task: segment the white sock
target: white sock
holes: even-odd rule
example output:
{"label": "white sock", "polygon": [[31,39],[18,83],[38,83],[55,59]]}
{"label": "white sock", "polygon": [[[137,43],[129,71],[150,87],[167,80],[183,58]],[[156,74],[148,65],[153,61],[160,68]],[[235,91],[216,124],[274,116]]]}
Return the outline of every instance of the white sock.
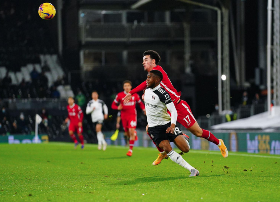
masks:
{"label": "white sock", "polygon": [[181,155],[180,155],[176,152],[172,150],[167,154],[169,156],[172,161],[187,169],[191,172],[192,171],[190,170],[195,168],[193,167],[184,160]]}
{"label": "white sock", "polygon": [[98,132],[97,135],[98,145],[102,145],[102,142],[103,136],[102,132]]}
{"label": "white sock", "polygon": [[218,146],[221,146],[221,141],[219,139],[219,143]]}
{"label": "white sock", "polygon": [[104,136],[102,132],[98,132],[97,135],[98,139],[99,137],[100,143],[101,144],[106,144],[106,142],[104,138]]}

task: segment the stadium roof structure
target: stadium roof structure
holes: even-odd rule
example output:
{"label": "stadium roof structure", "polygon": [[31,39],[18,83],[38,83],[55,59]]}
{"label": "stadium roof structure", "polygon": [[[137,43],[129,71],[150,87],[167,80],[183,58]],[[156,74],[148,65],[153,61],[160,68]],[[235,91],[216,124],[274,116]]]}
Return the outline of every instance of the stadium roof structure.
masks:
{"label": "stadium roof structure", "polygon": [[211,128],[217,130],[262,130],[275,129],[279,129],[280,127],[280,107],[274,107],[274,109],[272,109],[272,111],[271,115],[267,112],[266,112],[249,117],[230,122],[220,124],[212,126]]}
{"label": "stadium roof structure", "polygon": [[186,6],[186,4],[179,1],[169,0],[141,0],[135,3],[131,6],[132,9],[143,10],[171,10],[177,8],[182,8]]}

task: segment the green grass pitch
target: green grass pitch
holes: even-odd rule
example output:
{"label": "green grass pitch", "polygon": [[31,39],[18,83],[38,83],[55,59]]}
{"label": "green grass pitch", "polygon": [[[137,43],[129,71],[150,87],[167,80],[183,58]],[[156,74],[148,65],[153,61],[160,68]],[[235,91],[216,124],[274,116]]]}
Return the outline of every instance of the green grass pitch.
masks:
{"label": "green grass pitch", "polygon": [[150,165],[156,157],[158,152],[155,148],[134,148],[133,157],[126,157],[127,148],[111,146],[105,151],[98,151],[96,145],[86,145],[84,150],[78,149],[74,150],[73,144],[65,143],[49,143],[47,144],[22,144],[16,145],[0,144],[0,201],[119,201],[191,201],[280,201],[280,156],[276,156],[260,154],[229,153],[229,157],[225,159],[218,152],[198,151],[192,150],[182,157],[201,172],[199,177],[189,178],[189,172],[169,159],[156,166]]}

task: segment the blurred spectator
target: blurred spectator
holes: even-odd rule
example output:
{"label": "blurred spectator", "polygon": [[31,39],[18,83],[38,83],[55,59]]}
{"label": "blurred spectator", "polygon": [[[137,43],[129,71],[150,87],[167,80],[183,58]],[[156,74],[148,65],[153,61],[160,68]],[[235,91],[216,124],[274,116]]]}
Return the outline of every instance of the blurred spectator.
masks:
{"label": "blurred spectator", "polygon": [[51,93],[51,98],[60,98],[60,94],[56,87],[57,86],[52,86]]}
{"label": "blurred spectator", "polygon": [[79,90],[78,93],[75,98],[77,100],[77,104],[81,107],[83,108],[86,103],[86,99],[85,95],[80,91],[82,90]]}
{"label": "blurred spectator", "polygon": [[29,131],[27,122],[23,113],[22,114],[21,112],[20,117],[16,123],[17,127],[19,132],[25,134],[29,134]]}
{"label": "blurred spectator", "polygon": [[9,73],[8,70],[5,76],[2,81],[2,85],[5,87],[9,86],[10,84],[11,86],[12,81],[10,75],[9,77]]}
{"label": "blurred spectator", "polygon": [[229,122],[237,119],[237,114],[235,112],[234,113],[232,109],[231,109],[227,111],[225,117],[226,117],[226,121]]}
{"label": "blurred spectator", "polygon": [[38,97],[41,98],[46,98],[47,96],[46,97],[47,93],[46,90],[41,86],[38,91]]}
{"label": "blurred spectator", "polygon": [[31,76],[32,82],[33,84],[37,84],[37,82],[39,77],[39,73],[34,66],[33,69],[30,73],[30,78]]}
{"label": "blurred spectator", "polygon": [[0,135],[2,136],[6,135],[7,131],[2,125],[2,123],[0,123]]}
{"label": "blurred spectator", "polygon": [[4,118],[5,116],[8,121],[10,118],[8,113],[5,107],[3,106],[1,111],[0,114],[0,120],[2,121]]}
{"label": "blurred spectator", "polygon": [[9,131],[11,127],[10,128],[10,123],[8,119],[6,118],[8,117],[4,117],[1,121],[0,123],[2,123],[2,126],[8,130]]}
{"label": "blurred spectator", "polygon": [[215,104],[215,111],[211,114],[214,115],[219,115],[219,108],[218,104]]}
{"label": "blurred spectator", "polygon": [[259,94],[257,93],[256,93],[252,103],[256,105],[261,104],[263,104],[263,102],[260,98]]}
{"label": "blurred spectator", "polygon": [[45,74],[45,71],[42,71],[39,77],[40,86],[47,87],[48,87],[48,79]]}
{"label": "blurred spectator", "polygon": [[40,115],[42,119],[42,122],[45,127],[48,127],[48,112],[47,114],[46,109],[43,108],[41,114]]}
{"label": "blurred spectator", "polygon": [[242,105],[245,106],[248,104],[248,96],[247,91],[245,91],[243,92],[242,101]]}
{"label": "blurred spectator", "polygon": [[50,71],[49,67],[46,62],[47,61],[45,61],[42,67],[42,72],[45,72]]}

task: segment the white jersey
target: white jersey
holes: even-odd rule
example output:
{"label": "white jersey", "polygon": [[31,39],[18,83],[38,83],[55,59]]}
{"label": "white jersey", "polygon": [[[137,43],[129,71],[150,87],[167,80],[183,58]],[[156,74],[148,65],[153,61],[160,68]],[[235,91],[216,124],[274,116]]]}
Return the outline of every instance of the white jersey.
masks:
{"label": "white jersey", "polygon": [[[169,94],[159,85],[154,88],[153,89],[149,88],[145,90],[145,92],[144,99],[146,112],[147,120],[149,127],[152,127],[160,125],[164,125],[170,122],[175,124],[176,126],[177,116],[177,111],[171,99]],[[167,113],[167,108],[170,112],[172,117]]]}
{"label": "white jersey", "polygon": [[[92,122],[103,121],[104,119],[104,115],[105,114],[108,114],[108,109],[106,105],[103,100],[97,99],[96,101],[94,100],[90,100],[87,105],[86,112],[86,114],[90,114],[91,112]],[[103,115],[103,110],[104,112],[105,113]]]}

